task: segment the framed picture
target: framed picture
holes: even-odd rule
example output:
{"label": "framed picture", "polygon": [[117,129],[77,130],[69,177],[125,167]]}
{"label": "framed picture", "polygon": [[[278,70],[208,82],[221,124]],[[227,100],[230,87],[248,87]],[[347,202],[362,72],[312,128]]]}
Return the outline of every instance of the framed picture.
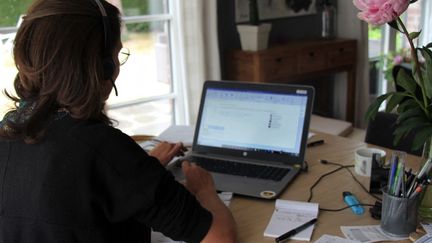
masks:
{"label": "framed picture", "polygon": [[[257,0],[259,14],[260,20],[265,20],[283,18],[296,16],[316,14],[316,0]],[[249,19],[249,0],[235,0],[236,6],[236,23],[247,22]]]}

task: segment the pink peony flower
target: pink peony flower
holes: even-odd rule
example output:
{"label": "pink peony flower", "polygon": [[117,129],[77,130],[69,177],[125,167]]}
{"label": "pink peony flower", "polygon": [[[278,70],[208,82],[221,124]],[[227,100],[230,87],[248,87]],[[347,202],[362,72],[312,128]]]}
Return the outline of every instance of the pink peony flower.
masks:
{"label": "pink peony flower", "polygon": [[354,5],[361,11],[358,15],[358,18],[367,22],[373,25],[381,25],[390,22],[394,20],[404,12],[409,6],[410,0],[353,0]]}

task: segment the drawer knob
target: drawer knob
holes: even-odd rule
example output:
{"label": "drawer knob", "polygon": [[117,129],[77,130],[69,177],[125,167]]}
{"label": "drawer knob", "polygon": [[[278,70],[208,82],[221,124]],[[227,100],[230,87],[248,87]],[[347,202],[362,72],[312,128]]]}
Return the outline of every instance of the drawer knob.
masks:
{"label": "drawer knob", "polygon": [[282,62],[283,58],[277,58],[274,60],[278,63]]}
{"label": "drawer knob", "polygon": [[340,48],[339,51],[340,52],[344,52],[344,48]]}
{"label": "drawer knob", "polygon": [[309,56],[312,57],[316,56],[315,55],[315,53],[313,52],[309,52]]}

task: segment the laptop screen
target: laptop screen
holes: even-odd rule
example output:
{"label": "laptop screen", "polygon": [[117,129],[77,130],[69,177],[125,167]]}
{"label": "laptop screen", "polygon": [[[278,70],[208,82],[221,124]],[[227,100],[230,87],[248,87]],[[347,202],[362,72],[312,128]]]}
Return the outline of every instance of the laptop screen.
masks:
{"label": "laptop screen", "polygon": [[288,93],[277,91],[253,89],[249,90],[235,88],[217,87],[208,87],[203,95],[204,103],[202,104],[199,125],[197,130],[196,145],[235,150],[261,152],[273,154],[290,154],[296,156],[300,154],[305,123],[305,115],[308,111],[307,107],[308,103],[308,95],[307,90],[301,89],[293,89],[293,91]]}

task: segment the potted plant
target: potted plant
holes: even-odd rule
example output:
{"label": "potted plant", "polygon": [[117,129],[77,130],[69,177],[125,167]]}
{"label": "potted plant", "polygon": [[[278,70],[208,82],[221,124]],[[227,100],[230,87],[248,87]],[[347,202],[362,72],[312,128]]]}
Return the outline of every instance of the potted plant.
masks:
{"label": "potted plant", "polygon": [[247,24],[243,24],[237,25],[237,29],[240,35],[242,50],[249,51],[256,51],[266,49],[268,44],[268,39],[269,33],[271,29],[271,24],[267,23],[260,23],[258,5],[257,0],[249,0],[249,21]]}
{"label": "potted plant", "polygon": [[[389,0],[372,1],[360,0],[354,0],[355,6],[361,11],[358,15],[359,18],[373,25],[381,25],[387,23],[403,35],[407,40],[410,47],[412,72],[410,73],[400,68],[394,80],[395,85],[400,86],[402,90],[390,91],[380,96],[370,105],[366,115],[367,120],[374,118],[383,102],[387,101],[386,108],[386,112],[396,111],[398,118],[396,123],[397,127],[394,133],[395,137],[394,143],[396,144],[411,132],[415,133],[413,144],[413,150],[423,148],[423,153],[424,161],[432,160],[432,42],[421,47],[415,45],[417,39],[422,31],[408,31],[400,15],[408,9],[409,4],[417,2],[417,0],[401,0],[397,1]],[[427,178],[418,178],[417,181],[427,179],[425,186],[429,184],[423,193],[420,206],[418,211],[421,217],[427,219],[432,219],[432,186],[428,183],[431,173],[427,173]],[[376,6],[385,6],[379,8]]]}

